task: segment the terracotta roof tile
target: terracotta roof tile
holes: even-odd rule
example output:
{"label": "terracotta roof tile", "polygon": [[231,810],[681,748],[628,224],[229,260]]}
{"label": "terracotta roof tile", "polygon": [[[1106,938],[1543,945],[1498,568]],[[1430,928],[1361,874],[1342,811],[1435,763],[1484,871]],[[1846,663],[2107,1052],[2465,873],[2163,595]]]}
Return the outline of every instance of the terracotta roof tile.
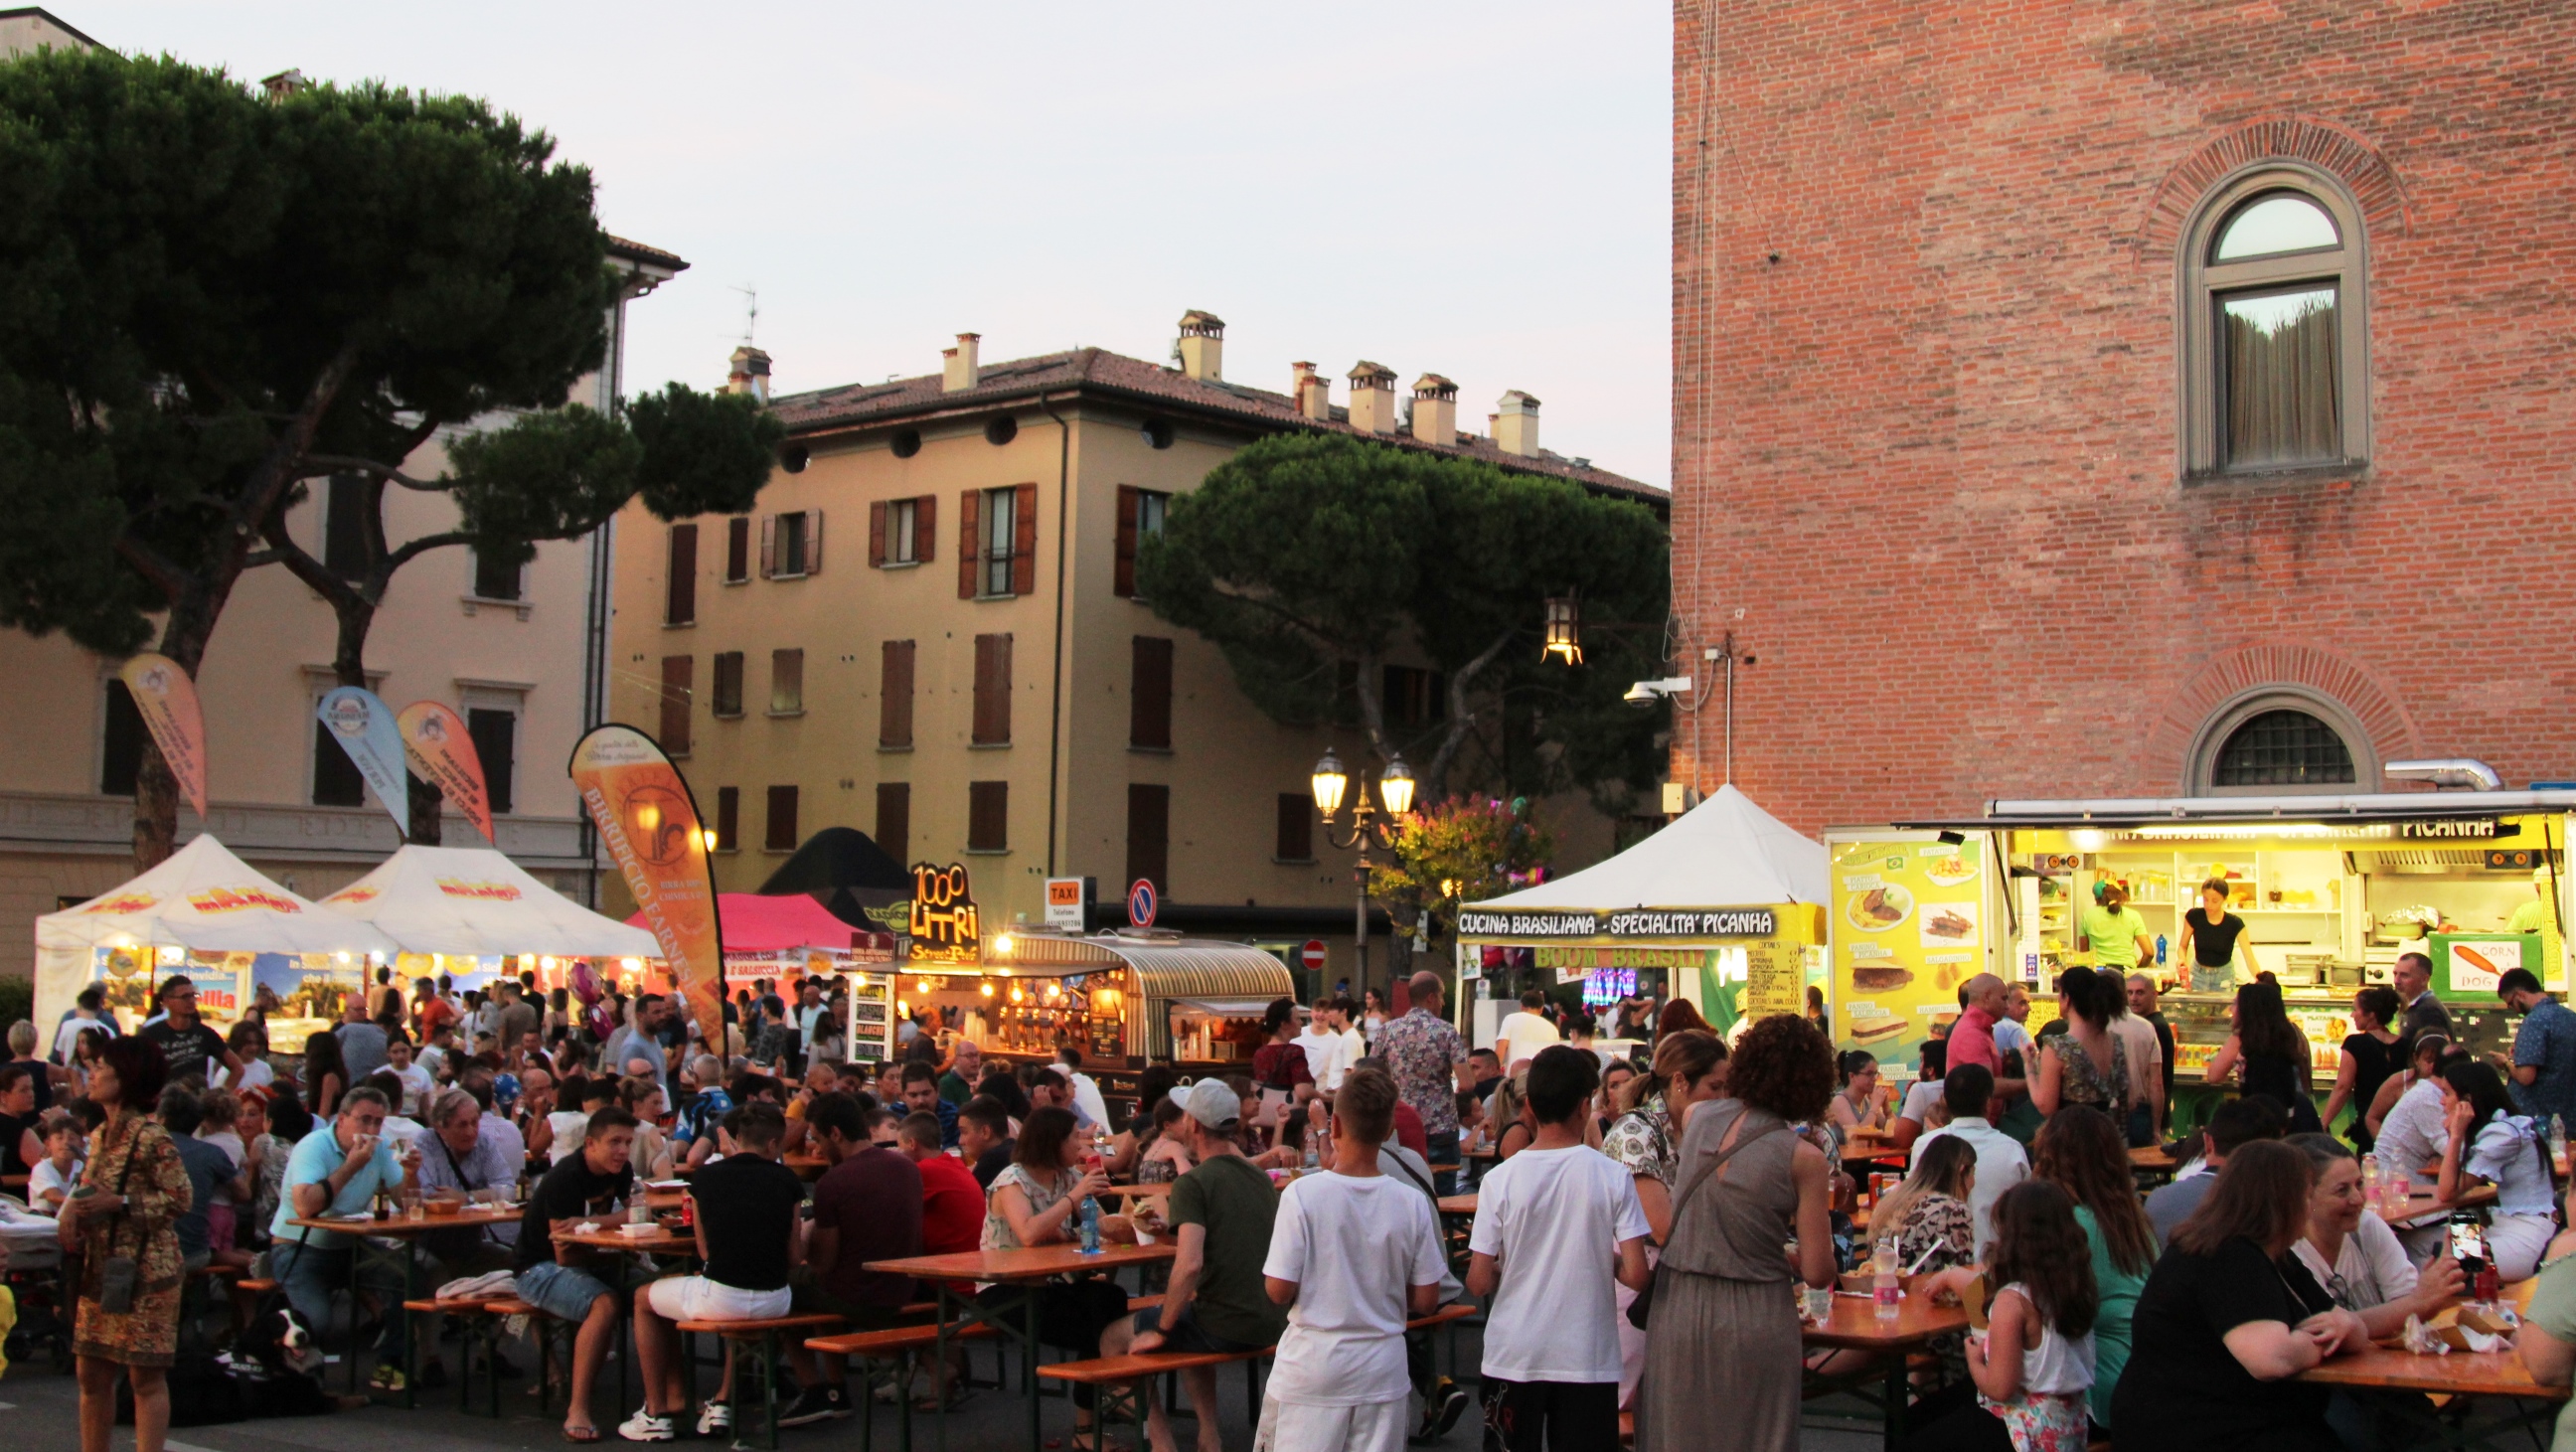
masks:
{"label": "terracotta roof tile", "polygon": [[607,237],[607,250],[610,255],[662,266],[674,271],[685,270],[691,265],[677,254],[610,234]]}
{"label": "terracotta roof tile", "polygon": [[[1161,402],[1174,408],[1236,419],[1251,426],[1353,433],[1344,408],[1335,407],[1330,422],[1305,418],[1286,394],[1235,383],[1195,380],[1177,370],[1094,347],[981,366],[975,388],[947,393],[938,373],[873,384],[849,385],[775,397],[771,408],[795,436],[887,423],[910,416],[988,408],[1054,391],[1082,391]],[[1544,450],[1534,458],[1505,453],[1488,437],[1462,433],[1454,446],[1424,445],[1407,434],[1376,435],[1381,442],[1482,460],[1510,470],[1555,476],[1660,505],[1670,502],[1668,491]]]}

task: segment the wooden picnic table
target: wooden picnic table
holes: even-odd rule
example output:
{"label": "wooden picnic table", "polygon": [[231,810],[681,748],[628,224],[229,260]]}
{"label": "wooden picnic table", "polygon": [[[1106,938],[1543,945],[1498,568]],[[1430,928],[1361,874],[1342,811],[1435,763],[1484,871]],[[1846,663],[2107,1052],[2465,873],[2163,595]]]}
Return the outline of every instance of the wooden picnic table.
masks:
{"label": "wooden picnic table", "polygon": [[[287,1223],[303,1230],[318,1230],[360,1237],[351,1249],[348,1287],[354,1305],[358,1300],[361,1269],[371,1259],[381,1262],[393,1254],[368,1244],[369,1238],[398,1240],[402,1282],[401,1302],[419,1298],[419,1239],[427,1235],[521,1223],[523,1207],[513,1204],[498,1207],[465,1205],[455,1214],[410,1218],[397,1209],[388,1219],[378,1220],[371,1215],[295,1217]],[[354,1349],[345,1359],[348,1391],[356,1392],[358,1358]],[[403,1395],[406,1407],[416,1405],[416,1392],[407,1378]]]}
{"label": "wooden picnic table", "polygon": [[2444,1201],[2430,1191],[2410,1195],[2407,1210],[2398,1214],[2391,1214],[2375,1201],[2369,1208],[2372,1212],[2394,1227],[2409,1227],[2419,1225],[2427,1218],[2444,1215],[2454,1209],[2493,1205],[2498,1199],[2498,1187],[2488,1184],[2471,1187],[2455,1201]]}
{"label": "wooden picnic table", "polygon": [[1855,1372],[1836,1374],[1806,1373],[1810,1392],[1848,1390],[1859,1391],[1873,1381],[1879,1384],[1874,1396],[1862,1391],[1864,1397],[1877,1403],[1883,1415],[1883,1445],[1892,1450],[1904,1436],[1909,1383],[1907,1356],[1936,1337],[1968,1329],[1969,1319],[1963,1306],[1935,1304],[1928,1296],[1908,1294],[1899,1303],[1899,1315],[1891,1320],[1878,1319],[1873,1297],[1837,1291],[1831,1299],[1831,1314],[1824,1323],[1802,1323],[1802,1340],[1807,1346],[1878,1353],[1872,1363]]}
{"label": "wooden picnic table", "polygon": [[[1097,1253],[1084,1254],[1077,1245],[1063,1244],[909,1257],[867,1262],[861,1268],[872,1273],[905,1276],[930,1283],[936,1295],[937,1365],[947,1365],[946,1353],[952,1331],[973,1322],[990,1323],[1001,1336],[1018,1341],[1031,1367],[1039,1355],[1036,1287],[1057,1277],[1093,1272],[1114,1272],[1125,1267],[1167,1263],[1176,1257],[1178,1247],[1166,1240],[1152,1244],[1104,1243]],[[977,1299],[960,1298],[952,1287],[961,1281],[986,1282],[1018,1288],[1017,1305],[986,1306]],[[1028,1378],[1029,1447],[1038,1448],[1043,1443],[1037,1377]],[[946,1448],[946,1418],[943,1410],[938,1422],[938,1446]],[[957,1304],[961,1314],[952,1317],[951,1304]]]}
{"label": "wooden picnic table", "polygon": [[651,1235],[629,1235],[613,1223],[602,1221],[598,1230],[586,1233],[574,1229],[558,1232],[553,1236],[557,1243],[582,1246],[609,1251],[665,1255],[694,1255],[698,1251],[695,1230],[675,1231],[656,1224]]}
{"label": "wooden picnic table", "polygon": [[2532,1437],[2542,1436],[2571,1389],[2537,1383],[2514,1350],[2421,1355],[2395,1347],[2372,1345],[2331,1358],[2297,1377],[2312,1384],[2490,1399],[2507,1404],[2509,1412],[2503,1419],[2451,1426],[2438,1420],[2430,1406],[2414,1398],[2390,1398],[2379,1404],[2385,1414],[2403,1423],[2412,1438],[2408,1446],[2430,1448],[2503,1447],[2508,1436],[2528,1431]]}
{"label": "wooden picnic table", "polygon": [[1446,1215],[1457,1215],[1472,1216],[1477,1212],[1479,1197],[1475,1192],[1438,1198],[1436,1203],[1439,1213]]}

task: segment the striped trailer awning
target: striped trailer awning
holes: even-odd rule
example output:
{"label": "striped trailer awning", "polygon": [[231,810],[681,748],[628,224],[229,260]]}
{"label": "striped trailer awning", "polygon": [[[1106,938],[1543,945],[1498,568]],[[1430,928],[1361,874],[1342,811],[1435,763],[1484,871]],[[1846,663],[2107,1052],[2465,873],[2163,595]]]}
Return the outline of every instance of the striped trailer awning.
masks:
{"label": "striped trailer awning", "polygon": [[1282,959],[1247,944],[1172,938],[1139,938],[1106,932],[1078,938],[1029,933],[1013,935],[1006,972],[1016,976],[1089,974],[1125,967],[1123,989],[1131,1001],[1125,1014],[1126,1054],[1164,1061],[1172,1055],[1167,1007],[1177,1000],[1257,1000],[1261,1005],[1296,994],[1294,979]]}

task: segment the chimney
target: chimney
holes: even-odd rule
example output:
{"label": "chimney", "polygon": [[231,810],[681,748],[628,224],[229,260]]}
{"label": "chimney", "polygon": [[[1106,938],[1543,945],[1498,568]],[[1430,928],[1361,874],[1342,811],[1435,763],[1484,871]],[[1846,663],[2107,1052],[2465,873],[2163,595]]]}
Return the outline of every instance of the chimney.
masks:
{"label": "chimney", "polygon": [[1457,442],[1456,423],[1457,384],[1441,375],[1426,372],[1413,385],[1414,404],[1411,417],[1413,437],[1419,442],[1443,446],[1455,446]]}
{"label": "chimney", "polygon": [[974,389],[979,383],[979,333],[967,332],[956,335],[956,346],[943,350],[943,391],[950,393]]}
{"label": "chimney", "polygon": [[1330,421],[1329,383],[1318,374],[1313,363],[1305,361],[1293,362],[1292,400],[1299,413],[1310,420]]}
{"label": "chimney", "polygon": [[1498,402],[1498,413],[1493,417],[1492,436],[1496,445],[1502,452],[1524,457],[1539,456],[1539,417],[1540,401],[1519,389],[1506,392]]}
{"label": "chimney", "polygon": [[1225,325],[1221,319],[1205,311],[1192,309],[1179,322],[1180,333],[1177,348],[1185,375],[1191,379],[1212,382],[1221,381],[1222,340]]}
{"label": "chimney", "polygon": [[771,361],[770,355],[755,347],[744,345],[731,354],[726,393],[751,395],[764,406],[769,402]]}
{"label": "chimney", "polygon": [[1351,390],[1347,421],[1355,431],[1367,434],[1393,433],[1395,426],[1395,372],[1384,365],[1361,359],[1348,374]]}

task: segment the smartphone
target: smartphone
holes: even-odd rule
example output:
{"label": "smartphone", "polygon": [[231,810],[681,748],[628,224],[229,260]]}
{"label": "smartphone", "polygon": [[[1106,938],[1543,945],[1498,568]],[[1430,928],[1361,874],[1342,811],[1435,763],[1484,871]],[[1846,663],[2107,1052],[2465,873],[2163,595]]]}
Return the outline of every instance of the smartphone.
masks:
{"label": "smartphone", "polygon": [[2488,1264],[2488,1249],[2483,1225],[2473,1210],[2455,1210],[2448,1221],[2448,1244],[2452,1257],[2460,1266],[2465,1276],[2473,1279]]}

